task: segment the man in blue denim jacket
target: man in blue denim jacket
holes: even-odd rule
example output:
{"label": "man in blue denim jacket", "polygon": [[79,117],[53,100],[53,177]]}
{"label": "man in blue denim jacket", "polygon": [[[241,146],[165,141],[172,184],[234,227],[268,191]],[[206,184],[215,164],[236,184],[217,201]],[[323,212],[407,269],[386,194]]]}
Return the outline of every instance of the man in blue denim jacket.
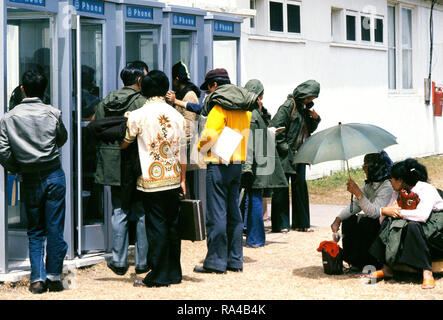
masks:
{"label": "man in blue denim jacket", "polygon": [[[35,293],[42,293],[48,291],[59,291],[63,290],[61,279],[64,258],[66,254],[68,246],[63,237],[65,212],[65,201],[66,187],[65,174],[61,167],[60,156],[60,149],[67,139],[67,132],[62,121],[60,110],[41,102],[48,82],[45,76],[35,71],[28,71],[23,74],[21,89],[25,96],[24,100],[0,120],[0,164],[10,171],[20,173],[23,178],[22,188],[28,223],[29,253],[31,267],[30,292]],[[46,250],[46,266],[44,262],[45,250],[44,252],[45,240],[47,241]]]}

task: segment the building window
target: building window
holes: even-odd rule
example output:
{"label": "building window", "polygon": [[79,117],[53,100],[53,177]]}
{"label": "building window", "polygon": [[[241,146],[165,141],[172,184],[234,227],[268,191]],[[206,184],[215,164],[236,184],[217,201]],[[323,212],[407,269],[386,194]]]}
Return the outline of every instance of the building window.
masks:
{"label": "building window", "polygon": [[301,34],[301,13],[300,6],[297,2],[286,0],[276,2],[278,1],[269,1],[270,31],[277,32],[281,32],[297,34]]}
{"label": "building window", "polygon": [[388,83],[389,89],[395,89],[399,88],[406,89],[413,89],[413,67],[412,24],[412,10],[404,7],[388,6]]}
{"label": "building window", "polygon": [[270,30],[272,31],[276,31],[283,32],[283,5],[282,3],[274,2],[270,2]]}
{"label": "building window", "polygon": [[292,5],[288,4],[287,7],[287,12],[288,28],[288,32],[293,33],[300,33],[300,6],[296,5]]}
{"label": "building window", "polygon": [[355,41],[356,39],[356,17],[352,15],[346,15],[346,40],[351,41]]}
{"label": "building window", "polygon": [[396,89],[396,47],[395,24],[396,26],[395,17],[395,7],[388,6],[388,72],[389,76],[388,80],[389,84],[389,89]]}
{"label": "building window", "polygon": [[367,16],[362,16],[360,17],[361,25],[361,40],[364,41],[371,41],[371,18]]}
{"label": "building window", "polygon": [[[250,0],[250,9],[255,10],[256,10],[256,0]],[[250,28],[253,29],[255,28],[255,17],[251,17],[250,20]]]}
{"label": "building window", "polygon": [[383,19],[379,18],[376,18],[375,21],[375,33],[374,31],[375,37],[375,42],[382,43],[383,43]]}
{"label": "building window", "polygon": [[412,13],[410,9],[402,8],[402,54],[402,70],[403,78],[402,85],[403,89],[410,89],[413,87],[412,82]]}

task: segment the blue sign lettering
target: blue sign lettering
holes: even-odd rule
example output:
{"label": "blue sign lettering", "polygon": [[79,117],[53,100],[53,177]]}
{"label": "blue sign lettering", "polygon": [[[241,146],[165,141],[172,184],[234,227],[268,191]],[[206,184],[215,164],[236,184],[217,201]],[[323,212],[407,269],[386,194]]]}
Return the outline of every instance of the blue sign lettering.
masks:
{"label": "blue sign lettering", "polygon": [[104,4],[105,3],[96,1],[88,0],[74,0],[74,5],[76,10],[88,13],[91,13],[103,15],[104,13]]}
{"label": "blue sign lettering", "polygon": [[231,22],[218,21],[214,21],[214,31],[219,32],[234,33],[234,24]]}
{"label": "blue sign lettering", "polygon": [[147,19],[152,20],[153,18],[153,9],[151,8],[141,7],[127,6],[126,13],[127,18]]}
{"label": "blue sign lettering", "polygon": [[10,0],[10,2],[26,4],[34,5],[39,6],[45,7],[45,0]]}
{"label": "blue sign lettering", "polygon": [[186,26],[195,27],[196,23],[196,19],[195,16],[186,15],[174,14],[173,17],[173,25],[182,26]]}

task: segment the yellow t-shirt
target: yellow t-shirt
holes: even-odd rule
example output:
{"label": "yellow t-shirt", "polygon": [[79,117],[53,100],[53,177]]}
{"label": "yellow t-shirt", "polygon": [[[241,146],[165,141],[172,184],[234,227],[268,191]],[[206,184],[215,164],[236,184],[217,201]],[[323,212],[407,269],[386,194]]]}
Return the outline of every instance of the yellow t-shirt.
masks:
{"label": "yellow t-shirt", "polygon": [[240,133],[243,137],[239,145],[232,155],[230,162],[243,162],[246,160],[247,148],[247,143],[251,118],[251,112],[247,111],[232,111],[223,109],[220,105],[215,105],[208,115],[206,124],[198,144],[198,150],[204,154],[204,161],[214,163],[223,163],[218,157],[211,155],[210,149],[215,143],[218,137],[226,126]]}

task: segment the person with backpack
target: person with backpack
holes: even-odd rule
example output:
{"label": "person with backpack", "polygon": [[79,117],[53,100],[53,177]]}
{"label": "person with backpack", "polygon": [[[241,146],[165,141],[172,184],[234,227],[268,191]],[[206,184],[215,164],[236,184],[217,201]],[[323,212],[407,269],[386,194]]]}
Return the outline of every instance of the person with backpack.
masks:
{"label": "person with backpack", "polygon": [[[206,219],[207,241],[207,254],[202,266],[196,265],[193,272],[202,273],[212,273],[223,274],[227,270],[240,273],[243,269],[243,248],[242,237],[243,223],[239,207],[239,194],[242,168],[242,164],[246,159],[246,149],[251,119],[251,110],[255,108],[257,104],[258,95],[230,83],[228,72],[223,68],[218,68],[210,71],[206,74],[204,82],[200,88],[211,93],[205,99],[204,111],[207,116],[207,121],[198,144],[198,150],[204,154],[204,160],[207,164],[206,179],[206,192],[207,206]],[[229,164],[223,164],[222,160],[212,152],[213,147],[226,127],[241,133],[241,140],[229,160]]]}
{"label": "person with backpack", "polygon": [[[141,199],[136,190],[136,181],[137,177],[131,155],[135,153],[133,148],[137,148],[136,143],[125,150],[121,150],[119,142],[108,143],[100,142],[98,148],[98,155],[95,182],[98,184],[111,186],[112,218],[112,235],[113,241],[112,258],[107,264],[110,269],[118,275],[124,275],[128,269],[127,257],[129,241],[128,226],[130,218],[134,218],[136,226],[135,255],[135,270],[137,274],[145,273],[150,269],[147,260],[148,245],[145,221],[145,213]],[[120,74],[124,87],[111,93],[97,106],[94,119],[98,120],[111,117],[122,117],[126,112],[136,110],[142,107],[147,99],[141,94],[141,80],[148,72],[148,67],[144,62],[136,61],[127,64]]]}

